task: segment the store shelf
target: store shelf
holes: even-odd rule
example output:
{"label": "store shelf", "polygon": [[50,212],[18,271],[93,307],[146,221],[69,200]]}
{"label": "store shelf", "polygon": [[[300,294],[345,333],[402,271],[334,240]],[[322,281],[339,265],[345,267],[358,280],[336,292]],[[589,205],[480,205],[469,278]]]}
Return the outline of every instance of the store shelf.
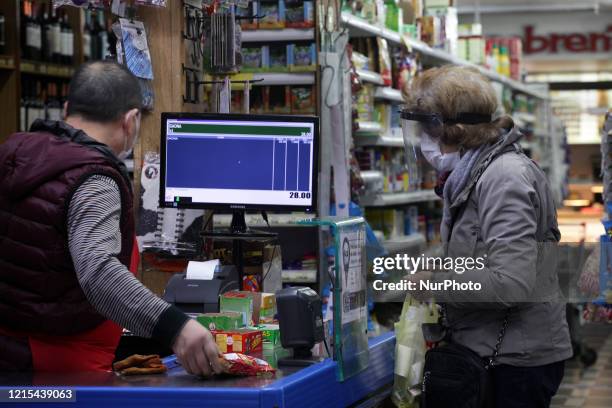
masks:
{"label": "store shelf", "polygon": [[315,76],[314,72],[306,72],[302,73],[257,73],[253,75],[253,81],[262,80],[259,82],[254,82],[253,86],[278,85],[313,85],[315,82]]}
{"label": "store shelf", "polygon": [[[312,218],[314,214],[302,213],[292,213],[288,214],[268,214],[268,218],[271,227],[296,227],[301,228],[308,227],[307,225],[297,224],[297,222],[308,218]],[[248,227],[257,228],[267,228],[267,225],[260,214],[245,214],[245,220]],[[232,216],[231,214],[215,214],[213,220],[214,226],[221,227],[227,227],[230,225]]]}
{"label": "store shelf", "polygon": [[372,84],[380,85],[384,85],[384,82],[381,75],[375,72],[364,70],[356,70],[357,74],[363,82],[374,83]]}
{"label": "store shelf", "polygon": [[399,45],[403,43],[408,47],[422,55],[425,62],[431,65],[438,64],[453,64],[473,67],[477,69],[485,76],[494,81],[499,82],[516,91],[532,96],[543,99],[548,99],[547,95],[531,89],[524,84],[472,63],[454,56],[443,50],[435,49],[420,41],[404,36],[403,39],[400,34],[390,30],[376,26],[361,18],[355,16],[347,12],[343,12],[341,18],[342,22],[348,26],[350,35],[354,37],[373,36],[378,36],[386,39],[392,43]]}
{"label": "store shelf", "polygon": [[402,103],[404,102],[401,91],[390,87],[378,87],[375,92],[374,97],[378,99],[383,99],[388,100],[394,102]]}
{"label": "store shelf", "polygon": [[282,41],[282,42],[291,41],[306,41],[315,39],[314,28],[301,29],[297,28],[288,28],[280,30],[266,30],[262,29],[256,30],[248,30],[242,31],[242,36],[241,38],[243,43],[254,42],[262,42],[264,43]]}
{"label": "store shelf", "polygon": [[420,249],[426,245],[426,239],[424,235],[420,233],[416,233],[410,235],[392,238],[383,241],[382,244],[385,249],[391,254],[414,251]]}
{"label": "store shelf", "polygon": [[536,115],[532,113],[522,112],[516,112],[512,114],[512,117],[521,121],[529,123],[535,123],[536,119]]}
{"label": "store shelf", "polygon": [[351,37],[359,37],[378,36],[384,38],[393,43],[400,44],[402,39],[399,33],[393,31],[385,28],[378,27],[359,17],[353,15],[347,12],[342,12],[341,17],[341,21],[349,27],[349,33]]}
{"label": "store shelf", "polygon": [[390,135],[364,134],[359,135],[354,138],[355,145],[359,147],[360,146],[374,146],[397,147],[404,147],[404,142],[402,136],[398,137]]}
{"label": "store shelf", "polygon": [[386,193],[369,196],[362,196],[360,200],[361,205],[367,207],[380,207],[404,205],[413,203],[440,200],[433,190],[422,190],[420,191],[397,193]]}
{"label": "store shelf", "polygon": [[373,135],[377,137],[381,133],[382,129],[381,125],[376,122],[358,121],[359,128],[355,132],[356,135],[360,137],[364,135]]}
{"label": "store shelf", "polygon": [[71,66],[54,64],[23,60],[20,65],[20,71],[23,73],[64,78],[71,78],[74,72],[74,68]]}
{"label": "store shelf", "polygon": [[14,69],[15,67],[15,61],[13,57],[12,56],[4,55],[0,55],[0,69]]}
{"label": "store shelf", "polygon": [[318,271],[314,269],[290,270],[284,269],[281,272],[281,279],[283,283],[316,283]]}

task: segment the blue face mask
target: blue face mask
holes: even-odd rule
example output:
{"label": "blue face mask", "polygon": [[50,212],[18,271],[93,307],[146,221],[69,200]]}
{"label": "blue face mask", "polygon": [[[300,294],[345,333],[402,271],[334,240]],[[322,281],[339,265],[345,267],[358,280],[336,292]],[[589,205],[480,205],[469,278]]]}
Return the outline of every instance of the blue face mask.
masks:
{"label": "blue face mask", "polygon": [[425,132],[421,132],[421,151],[426,160],[440,173],[448,172],[452,171],[460,159],[459,152],[446,153],[442,153],[440,149],[439,143],[434,140]]}

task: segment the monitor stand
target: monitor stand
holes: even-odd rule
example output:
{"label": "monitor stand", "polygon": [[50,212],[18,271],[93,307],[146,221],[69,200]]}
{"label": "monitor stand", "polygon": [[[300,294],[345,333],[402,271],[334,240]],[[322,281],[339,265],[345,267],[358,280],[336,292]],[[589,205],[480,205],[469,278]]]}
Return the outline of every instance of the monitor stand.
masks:
{"label": "monitor stand", "polygon": [[205,231],[200,234],[204,238],[224,240],[231,240],[233,243],[233,260],[238,272],[238,287],[242,288],[244,272],[243,257],[243,241],[272,241],[278,239],[278,234],[272,232],[253,230],[247,227],[246,223],[244,210],[233,210],[231,223],[229,229],[214,229],[211,231]]}

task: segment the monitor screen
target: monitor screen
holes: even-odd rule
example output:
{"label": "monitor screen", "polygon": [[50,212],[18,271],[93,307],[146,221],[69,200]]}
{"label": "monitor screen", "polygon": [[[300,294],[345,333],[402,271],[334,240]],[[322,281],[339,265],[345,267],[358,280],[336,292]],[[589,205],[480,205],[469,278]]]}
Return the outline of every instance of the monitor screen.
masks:
{"label": "monitor screen", "polygon": [[163,207],[192,208],[273,210],[284,211],[316,211],[318,118],[310,117],[228,114],[162,113],[162,121],[160,202]]}

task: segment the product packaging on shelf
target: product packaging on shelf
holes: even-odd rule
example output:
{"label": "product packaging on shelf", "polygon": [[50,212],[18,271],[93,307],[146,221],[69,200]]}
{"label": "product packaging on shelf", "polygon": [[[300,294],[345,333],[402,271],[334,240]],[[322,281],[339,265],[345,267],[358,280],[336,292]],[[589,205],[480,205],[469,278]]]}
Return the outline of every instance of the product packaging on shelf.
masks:
{"label": "product packaging on shelf", "polygon": [[377,36],[378,49],[380,74],[383,80],[385,86],[392,86],[391,63],[391,56],[390,56],[388,44],[386,39]]}
{"label": "product packaging on shelf", "polygon": [[241,313],[237,312],[222,312],[218,313],[207,313],[196,316],[197,321],[209,330],[232,330],[237,329],[243,326],[243,317]]}
{"label": "product packaging on shelf", "polygon": [[265,111],[271,113],[291,113],[291,86],[267,86],[265,92],[264,97],[264,101]]}
{"label": "product packaging on shelf", "polygon": [[314,26],[314,1],[289,0],[285,0],[285,26],[291,28],[309,28]]}
{"label": "product packaging on shelf", "polygon": [[257,19],[248,17],[253,17],[258,15],[258,0],[253,0],[248,2],[246,7],[236,7],[236,15],[239,17],[246,17],[248,18],[242,18],[239,20],[241,28],[244,30],[254,30],[258,28],[258,24]]}
{"label": "product packaging on shelf", "polygon": [[287,53],[288,45],[272,45],[268,46],[269,52],[267,67],[270,71],[279,72],[284,72],[288,71],[288,66]]}
{"label": "product packaging on shelf", "polygon": [[233,352],[237,352],[247,354],[254,353],[262,351],[262,345],[263,341],[262,336],[262,331],[245,328],[230,330],[216,330],[211,332],[215,337],[216,342],[220,352],[224,353]]}
{"label": "product packaging on shelf", "polygon": [[285,27],[285,7],[284,0],[259,0],[259,13],[262,17],[258,23],[258,28],[263,29],[281,29]]}
{"label": "product packaging on shelf", "polygon": [[298,87],[291,87],[291,112],[294,113],[306,114],[310,114],[314,113],[315,109],[315,101],[313,88],[312,86]]}
{"label": "product packaging on shelf", "polygon": [[247,72],[259,72],[267,70],[268,66],[269,50],[268,46],[265,45],[261,46],[256,45],[252,46],[242,46],[242,71]]}
{"label": "product packaging on shelf", "polygon": [[243,281],[242,288],[244,291],[255,292],[259,292],[261,289],[261,275],[259,274],[248,274],[243,276]]}
{"label": "product packaging on shelf", "polygon": [[290,71],[298,72],[309,71],[315,71],[317,67],[316,62],[316,47],[314,43],[308,44],[289,44],[287,47],[287,62]]}

